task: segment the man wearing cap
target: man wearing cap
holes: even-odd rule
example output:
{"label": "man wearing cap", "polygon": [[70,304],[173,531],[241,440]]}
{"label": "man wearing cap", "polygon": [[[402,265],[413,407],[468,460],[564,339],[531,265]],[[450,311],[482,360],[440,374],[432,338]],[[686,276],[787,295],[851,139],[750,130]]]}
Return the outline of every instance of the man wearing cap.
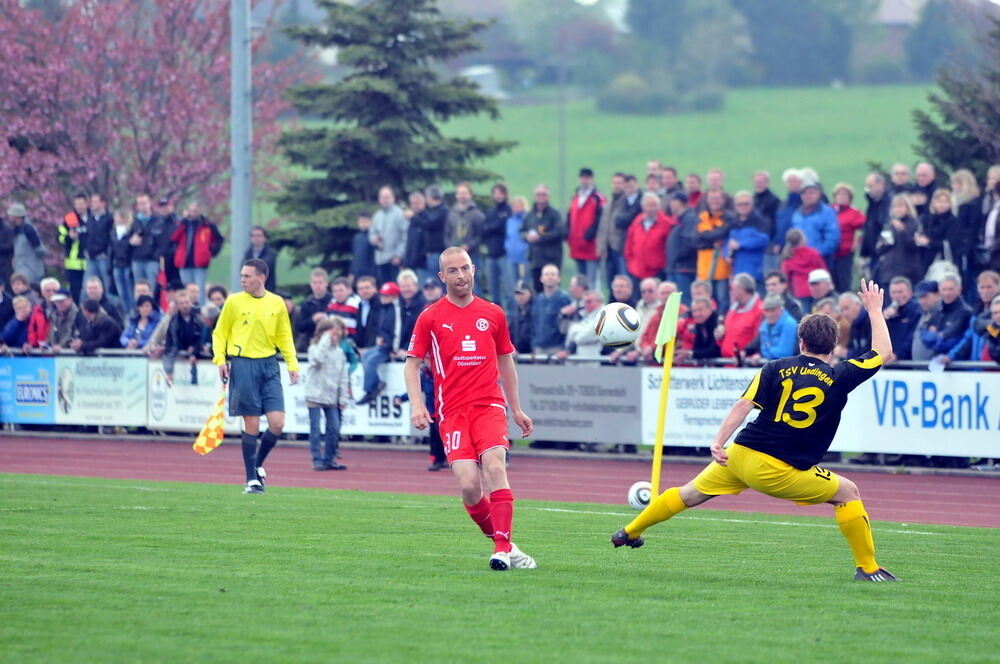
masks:
{"label": "man wearing cap", "polygon": [[516,303],[516,309],[508,316],[508,325],[513,345],[518,353],[527,354],[532,353],[532,299],[534,291],[529,282],[522,279],[517,282],[514,289],[514,296]]}
{"label": "man wearing cap", "polygon": [[834,265],[833,258],[840,242],[840,230],[836,212],[828,205],[821,200],[822,193],[819,183],[814,181],[806,181],[803,185],[802,194],[802,203],[792,216],[791,226],[800,230],[804,233],[807,245],[814,248],[820,253],[827,265]]}
{"label": "man wearing cap", "polygon": [[169,197],[162,197],[157,201],[156,214],[162,221],[162,230],[157,247],[157,253],[161,270],[163,271],[166,284],[180,280],[180,275],[174,263],[173,258],[175,251],[175,246],[171,238],[178,222],[174,210],[174,204]]}
{"label": "man wearing cap", "polygon": [[797,343],[797,329],[798,323],[786,309],[783,297],[777,293],[770,293],[763,299],[763,320],[761,324],[758,339],[758,359],[771,360],[779,359],[796,355],[798,350]]}
{"label": "man wearing cap", "polygon": [[[912,355],[914,334],[921,318],[921,307],[913,297],[913,289],[912,284],[908,278],[900,276],[892,279],[889,286],[890,305],[884,309],[883,314],[887,321],[895,359],[904,360],[912,359]],[[923,292],[928,292],[934,282],[920,282],[917,287],[918,295]]]}
{"label": "man wearing cap", "polygon": [[599,263],[596,240],[602,209],[606,202],[605,197],[597,191],[594,185],[594,174],[590,168],[582,168],[579,172],[579,185],[570,203],[567,216],[568,230],[567,242],[571,257],[575,260],[578,273],[586,275],[590,284],[596,283]]}
{"label": "man wearing cap", "polygon": [[378,292],[381,305],[377,313],[375,345],[362,353],[362,362],[364,369],[364,396],[357,401],[357,405],[365,405],[373,401],[385,388],[385,382],[381,380],[378,371],[401,346],[402,320],[402,308],[399,301],[400,289],[396,282],[383,283]]}
{"label": "man wearing cap", "polygon": [[423,295],[427,305],[433,304],[443,296],[442,283],[435,277],[429,277],[424,281],[422,289]]}
{"label": "man wearing cap", "polygon": [[87,322],[75,303],[69,290],[60,289],[52,296],[51,301],[53,305],[49,320],[50,325],[47,341],[53,352],[59,353],[63,348],[68,348],[73,340],[85,326]]}
{"label": "man wearing cap", "polygon": [[20,203],[13,203],[7,209],[7,216],[14,229],[13,254],[12,272],[24,274],[31,283],[38,283],[44,275],[44,265],[45,249],[34,226],[27,218],[27,212],[25,206]]}
{"label": "man wearing cap", "polygon": [[809,272],[808,281],[809,295],[801,299],[803,311],[807,313],[812,312],[814,304],[822,299],[829,297],[836,298],[837,294],[834,289],[831,275],[827,269],[815,269]]}
{"label": "man wearing cap", "polygon": [[943,361],[948,362],[947,353],[960,342],[969,323],[971,310],[961,297],[962,285],[959,275],[947,274],[938,281],[938,289],[940,296],[940,308],[927,328],[920,330],[921,339],[925,347],[933,351],[934,356],[942,356]]}

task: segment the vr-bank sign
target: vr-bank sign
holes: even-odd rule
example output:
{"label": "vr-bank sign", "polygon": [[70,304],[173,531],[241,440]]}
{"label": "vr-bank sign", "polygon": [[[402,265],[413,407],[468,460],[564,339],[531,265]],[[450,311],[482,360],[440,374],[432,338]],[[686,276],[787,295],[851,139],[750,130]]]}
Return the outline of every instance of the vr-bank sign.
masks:
{"label": "vr-bank sign", "polygon": [[[856,390],[846,407],[838,442],[846,435],[863,437],[863,448],[868,451],[992,457],[1000,453],[1000,374],[992,373],[946,372],[934,374],[923,372],[889,371],[883,370]],[[856,449],[856,445],[842,449]]]}
{"label": "vr-bank sign", "polygon": [[[1000,373],[901,371],[882,370],[851,393],[832,450],[915,454],[1000,457]],[[756,369],[674,369],[671,385],[665,444],[675,446],[709,446],[727,412],[752,378]],[[656,423],[659,369],[643,369],[643,444],[652,444]]]}

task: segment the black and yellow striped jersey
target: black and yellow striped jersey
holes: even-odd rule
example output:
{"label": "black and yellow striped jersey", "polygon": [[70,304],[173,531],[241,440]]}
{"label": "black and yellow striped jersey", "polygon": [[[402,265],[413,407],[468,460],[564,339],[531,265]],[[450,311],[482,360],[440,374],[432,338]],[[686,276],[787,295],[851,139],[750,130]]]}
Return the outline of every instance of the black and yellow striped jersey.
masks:
{"label": "black and yellow striped jersey", "polygon": [[800,355],[770,362],[759,370],[741,397],[753,403],[761,412],[756,420],[749,423],[735,438],[736,443],[778,458],[803,471],[818,463],[829,448],[837,431],[849,393],[877,372],[883,363],[880,355],[872,350],[857,358],[842,362],[832,367],[815,357]]}

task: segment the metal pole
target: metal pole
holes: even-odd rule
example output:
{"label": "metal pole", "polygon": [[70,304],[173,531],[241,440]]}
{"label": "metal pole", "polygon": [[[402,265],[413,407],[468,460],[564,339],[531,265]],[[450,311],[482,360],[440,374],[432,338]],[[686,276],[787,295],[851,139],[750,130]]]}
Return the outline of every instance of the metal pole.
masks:
{"label": "metal pole", "polygon": [[230,272],[231,290],[240,291],[239,275],[243,257],[249,245],[249,230],[252,219],[252,93],[251,70],[251,23],[250,0],[231,0],[231,103],[230,114],[231,136],[231,214],[230,229],[231,267]]}
{"label": "metal pole", "polygon": [[557,117],[557,141],[558,163],[558,180],[557,187],[558,197],[553,205],[557,209],[568,204],[566,197],[566,96],[567,62],[565,56],[560,56],[558,70],[558,94]]}

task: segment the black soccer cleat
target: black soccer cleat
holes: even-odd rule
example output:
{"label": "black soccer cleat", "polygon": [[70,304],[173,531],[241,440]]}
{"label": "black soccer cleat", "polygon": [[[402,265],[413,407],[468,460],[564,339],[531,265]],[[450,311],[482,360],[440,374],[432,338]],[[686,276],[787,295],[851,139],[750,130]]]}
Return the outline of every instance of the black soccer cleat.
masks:
{"label": "black soccer cleat", "polygon": [[616,548],[623,546],[627,546],[631,548],[638,548],[644,545],[644,540],[641,536],[633,539],[629,537],[625,529],[621,529],[611,536],[611,542],[614,546]]}
{"label": "black soccer cleat", "polygon": [[878,569],[872,573],[865,573],[862,568],[858,567],[853,580],[877,582],[894,582],[899,580],[896,577],[883,568]]}

